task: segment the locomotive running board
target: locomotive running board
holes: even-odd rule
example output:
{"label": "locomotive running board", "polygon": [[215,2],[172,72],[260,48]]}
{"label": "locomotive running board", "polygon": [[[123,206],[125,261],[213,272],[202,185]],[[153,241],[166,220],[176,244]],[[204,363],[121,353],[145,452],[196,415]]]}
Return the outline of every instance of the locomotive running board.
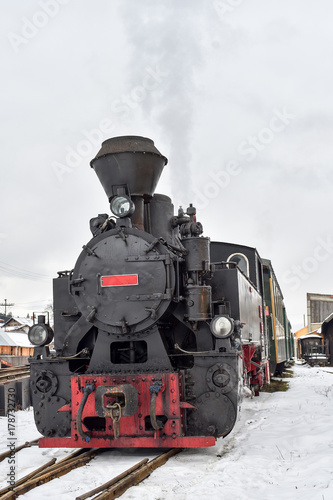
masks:
{"label": "locomotive running board", "polygon": [[208,437],[198,436],[178,436],[174,437],[162,436],[158,436],[154,437],[121,437],[116,440],[114,439],[102,438],[91,438],[88,444],[84,438],[78,437],[78,439],[68,438],[43,438],[39,439],[39,447],[42,448],[55,447],[78,448],[131,448],[135,447],[156,448],[189,448],[210,447],[215,445],[215,438],[212,436]]}

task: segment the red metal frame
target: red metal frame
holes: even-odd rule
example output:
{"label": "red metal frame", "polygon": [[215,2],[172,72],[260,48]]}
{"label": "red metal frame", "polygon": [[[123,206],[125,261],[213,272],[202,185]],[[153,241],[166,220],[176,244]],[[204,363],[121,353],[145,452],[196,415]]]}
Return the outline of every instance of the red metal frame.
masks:
{"label": "red metal frame", "polygon": [[244,372],[250,376],[250,384],[253,386],[257,386],[262,387],[266,383],[270,383],[270,377],[269,362],[267,359],[259,361],[254,361],[253,358],[257,348],[254,344],[242,345],[243,354],[243,358]]}
{"label": "red metal frame", "polygon": [[[194,407],[190,404],[182,400],[182,386],[181,377],[175,373],[170,374],[128,375],[127,376],[93,375],[72,376],[71,383],[72,403],[63,407],[58,411],[71,411],[71,437],[61,438],[42,438],[39,442],[39,447],[81,447],[92,448],[96,447],[111,448],[150,447],[206,447],[215,445],[215,438],[211,436],[185,436],[184,409]],[[114,439],[113,422],[111,417],[105,416],[105,430],[95,430],[89,431],[84,424],[85,417],[98,417],[95,405],[95,391],[88,396],[82,415],[82,425],[83,431],[89,434],[91,438],[89,442],[79,435],[76,424],[77,414],[83,395],[83,389],[90,384],[94,384],[95,389],[100,386],[115,387],[130,384],[136,389],[138,396],[138,408],[132,416],[121,416],[119,423],[120,434],[118,439]],[[162,379],[162,386],[156,397],[156,415],[163,415],[168,418],[162,430],[155,430],[146,428],[146,417],[150,417],[150,409],[151,393],[149,388]]]}

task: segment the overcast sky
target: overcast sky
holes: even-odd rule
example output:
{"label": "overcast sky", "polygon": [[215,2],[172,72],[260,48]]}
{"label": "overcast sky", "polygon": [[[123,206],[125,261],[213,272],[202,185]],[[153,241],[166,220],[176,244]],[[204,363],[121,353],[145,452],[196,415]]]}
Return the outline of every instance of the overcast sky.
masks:
{"label": "overcast sky", "polygon": [[117,135],[141,135],[153,139],[157,148],[170,159],[156,191],[173,197],[176,207],[194,202],[206,234],[212,239],[255,246],[262,257],[271,259],[285,297],[287,312],[295,330],[303,326],[303,316],[306,312],[306,292],[333,293],[332,168],[332,107],[333,45],[332,24],[333,6],[331,0],[199,0],[118,0],[47,0],[12,2],[1,0],[1,107],[0,266],[0,300],[16,303],[11,309],[16,316],[43,309],[52,297],[52,279],[59,270],[72,269],[82,247],[90,238],[89,219],[99,213],[109,212],[107,197],[89,163],[99,149],[102,140]]}

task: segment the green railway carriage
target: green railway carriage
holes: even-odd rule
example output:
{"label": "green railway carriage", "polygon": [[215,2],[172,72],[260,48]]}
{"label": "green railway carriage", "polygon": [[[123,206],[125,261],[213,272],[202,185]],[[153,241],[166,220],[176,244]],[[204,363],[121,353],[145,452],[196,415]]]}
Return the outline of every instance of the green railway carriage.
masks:
{"label": "green railway carriage", "polygon": [[263,266],[264,288],[264,296],[266,307],[266,321],[270,355],[270,371],[273,376],[276,373],[281,373],[284,369],[286,361],[290,360],[293,355],[294,349],[294,342],[293,335],[291,331],[291,325],[287,317],[283,295],[275,274],[270,260],[266,259],[262,259]]}

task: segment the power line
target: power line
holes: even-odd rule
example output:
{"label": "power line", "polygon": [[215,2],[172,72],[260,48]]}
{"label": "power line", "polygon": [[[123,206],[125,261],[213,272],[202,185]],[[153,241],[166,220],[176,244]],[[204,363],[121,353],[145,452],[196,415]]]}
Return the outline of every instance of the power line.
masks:
{"label": "power line", "polygon": [[50,276],[42,275],[44,274],[37,273],[11,265],[2,261],[0,261],[0,271],[1,271],[12,276],[15,276],[20,278],[32,280],[37,281],[44,281],[52,279]]}
{"label": "power line", "polygon": [[37,299],[34,301],[19,303],[16,302],[15,304],[20,306],[23,305],[37,304],[44,303],[48,303],[52,302],[52,301],[51,297],[50,299]]}

